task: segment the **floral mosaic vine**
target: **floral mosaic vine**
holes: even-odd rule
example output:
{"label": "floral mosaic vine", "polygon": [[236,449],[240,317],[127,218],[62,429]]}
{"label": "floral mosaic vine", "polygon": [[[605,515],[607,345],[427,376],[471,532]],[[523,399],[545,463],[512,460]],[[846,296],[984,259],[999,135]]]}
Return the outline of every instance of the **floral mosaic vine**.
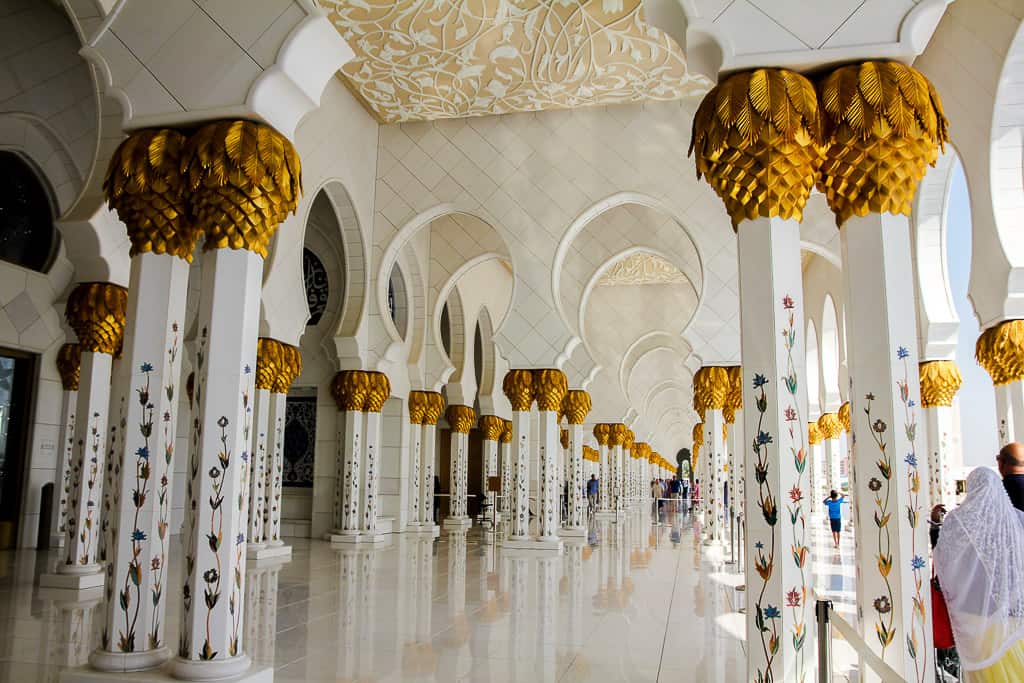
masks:
{"label": "floral mosaic vine", "polygon": [[64,460],[65,464],[62,483],[62,490],[60,504],[59,532],[63,534],[67,533],[68,509],[68,502],[72,496],[73,486],[78,485],[73,480],[74,436],[75,415],[73,409],[69,412],[65,426],[66,439],[63,445],[64,451]]}
{"label": "floral mosaic vine", "polygon": [[885,586],[885,592],[873,599],[873,607],[875,611],[875,628],[877,637],[881,647],[881,658],[885,658],[887,648],[892,644],[895,632],[893,605],[894,593],[889,577],[893,567],[893,550],[892,533],[889,526],[892,516],[891,504],[892,488],[892,460],[886,439],[888,426],[882,419],[873,419],[872,406],[875,397],[872,392],[865,395],[866,406],[864,410],[869,425],[871,435],[879,454],[875,465],[878,475],[869,480],[868,487],[874,496],[874,522],[876,526],[877,568]]}
{"label": "floral mosaic vine", "polygon": [[792,639],[796,660],[796,681],[803,681],[805,677],[804,647],[808,630],[805,621],[807,593],[807,562],[810,556],[810,551],[806,544],[806,524],[805,497],[803,492],[804,476],[807,466],[807,451],[804,439],[806,432],[798,401],[799,381],[794,358],[797,336],[795,322],[795,302],[787,294],[782,303],[784,312],[788,312],[787,325],[782,331],[784,346],[787,356],[786,374],[781,378],[786,391],[784,418],[787,426],[789,449],[797,475],[796,482],[789,492],[790,502],[788,510],[793,532],[792,558],[799,571],[800,583],[789,588],[786,592],[786,606],[793,611]]}
{"label": "floral mosaic vine", "polygon": [[[906,486],[907,492],[906,521],[910,524],[911,548],[918,548],[918,534],[921,509],[920,494],[920,476],[916,445],[917,421],[916,401],[910,396],[910,382],[909,351],[901,345],[897,350],[897,359],[903,361],[903,377],[897,381],[900,402],[903,406],[905,435],[909,445],[904,461],[907,466]],[[913,610],[910,632],[906,639],[908,654],[914,662],[914,669],[918,683],[924,683],[927,667],[928,639],[927,635],[928,623],[923,591],[926,579],[925,573],[926,563],[923,557],[915,553],[911,559],[911,570],[914,580]],[[917,372],[916,363],[913,369]]]}
{"label": "floral mosaic vine", "polygon": [[160,546],[158,554],[151,559],[149,569],[152,574],[151,598],[154,606],[149,635],[149,646],[152,650],[161,646],[159,616],[163,593],[164,578],[167,562],[167,546],[171,504],[169,492],[170,479],[173,475],[172,466],[175,435],[172,430],[173,414],[176,408],[174,379],[180,374],[177,369],[179,348],[178,323],[174,322],[172,326],[172,342],[167,351],[167,364],[169,381],[164,387],[168,408],[162,416],[163,450],[163,466],[157,490],[157,533]]}
{"label": "floral mosaic vine", "polygon": [[[246,384],[241,395],[243,411],[243,443],[246,447],[241,450],[239,457],[241,468],[239,487],[237,498],[237,514],[239,520],[244,520],[248,510],[248,498],[250,470],[250,454],[247,447],[251,442],[250,437],[252,422],[252,410],[251,397],[253,389],[251,379],[252,368],[247,363],[243,370]],[[242,595],[246,548],[246,538],[244,533],[239,532],[234,540],[235,559],[231,594],[229,600],[229,612],[231,616],[231,636],[229,644],[229,656],[235,656],[240,653],[239,642],[239,635],[242,622]],[[224,478],[227,478],[227,466],[225,466]]]}
{"label": "floral mosaic vine", "polygon": [[761,647],[765,660],[764,669],[757,669],[756,683],[772,683],[774,679],[772,666],[780,645],[777,622],[782,617],[779,608],[767,603],[765,595],[775,565],[776,535],[774,528],[778,521],[778,508],[775,495],[768,480],[768,466],[770,458],[770,447],[774,442],[773,435],[764,429],[768,404],[766,387],[770,382],[763,374],[755,373],[752,382],[755,395],[755,406],[758,413],[756,434],[751,445],[755,460],[755,478],[758,484],[758,505],[766,523],[771,529],[769,545],[767,550],[762,540],[755,541],[754,567],[761,580],[754,606],[755,612],[755,623],[760,635]]}
{"label": "floral mosaic vine", "polygon": [[[92,560],[91,546],[95,542],[93,535],[97,530],[95,525],[96,505],[95,495],[100,471],[99,456],[101,437],[99,426],[100,418],[100,413],[94,411],[89,431],[88,444],[81,444],[83,471],[88,471],[88,477],[85,481],[86,489],[86,511],[82,528],[79,532],[79,539],[81,551],[78,560],[78,565],[89,565]],[[91,452],[86,454],[86,449]]]}
{"label": "floral mosaic vine", "polygon": [[191,625],[192,621],[191,616],[194,605],[191,585],[196,569],[196,558],[194,553],[198,547],[196,540],[199,524],[198,505],[200,456],[200,442],[203,430],[200,415],[201,400],[204,392],[206,349],[208,338],[208,329],[204,327],[201,332],[195,359],[195,379],[191,403],[194,407],[192,414],[191,436],[186,493],[185,554],[185,568],[183,586],[183,608],[181,633],[179,643],[179,657],[190,658]]}

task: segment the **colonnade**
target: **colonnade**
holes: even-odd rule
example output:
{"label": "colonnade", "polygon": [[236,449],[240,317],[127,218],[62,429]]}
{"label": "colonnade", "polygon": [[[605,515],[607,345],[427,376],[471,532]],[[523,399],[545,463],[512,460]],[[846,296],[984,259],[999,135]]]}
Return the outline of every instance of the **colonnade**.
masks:
{"label": "colonnade", "polygon": [[[866,62],[836,69],[814,82],[786,69],[758,69],[725,77],[705,98],[695,115],[692,148],[698,172],[721,197],[738,236],[744,417],[743,433],[747,435],[745,503],[748,511],[746,533],[748,679],[785,680],[809,677],[815,668],[814,640],[807,635],[812,620],[807,522],[814,464],[808,431],[800,229],[803,206],[815,185],[823,192],[840,228],[847,329],[872,331],[849,338],[847,356],[851,379],[849,419],[854,442],[852,490],[857,530],[858,604],[864,641],[907,680],[928,680],[932,675],[926,559],[928,552],[923,510],[930,498],[922,429],[918,428],[921,407],[908,214],[918,183],[948,137],[938,95],[920,72],[894,62]],[[825,438],[826,481],[832,479],[838,431],[830,417],[813,429]],[[704,428],[709,455],[717,451],[718,430]],[[705,406],[716,420],[717,396]]]}

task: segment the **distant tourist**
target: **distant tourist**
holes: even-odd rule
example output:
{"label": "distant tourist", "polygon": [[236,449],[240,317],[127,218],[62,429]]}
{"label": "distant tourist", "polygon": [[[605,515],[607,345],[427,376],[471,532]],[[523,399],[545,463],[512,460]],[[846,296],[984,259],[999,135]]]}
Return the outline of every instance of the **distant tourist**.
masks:
{"label": "distant tourist", "polygon": [[830,490],[830,496],[823,501],[828,510],[828,515],[835,548],[838,549],[840,545],[840,537],[842,525],[842,505],[845,500],[845,496],[841,496],[834,490]]}
{"label": "distant tourist", "polygon": [[1007,444],[1000,450],[997,459],[1000,474],[1003,478],[1003,485],[1013,505],[1019,510],[1024,511],[1024,444],[1017,442],[1012,442]]}
{"label": "distant tourist", "polygon": [[968,683],[1024,681],[1024,539],[1024,514],[1015,509],[997,474],[989,468],[978,467],[967,478],[966,495],[962,504],[946,515],[934,554],[935,569],[947,607],[958,653]]}
{"label": "distant tourist", "polygon": [[591,478],[587,483],[587,493],[589,509],[591,513],[596,510],[599,490],[599,482],[596,476],[592,474]]}

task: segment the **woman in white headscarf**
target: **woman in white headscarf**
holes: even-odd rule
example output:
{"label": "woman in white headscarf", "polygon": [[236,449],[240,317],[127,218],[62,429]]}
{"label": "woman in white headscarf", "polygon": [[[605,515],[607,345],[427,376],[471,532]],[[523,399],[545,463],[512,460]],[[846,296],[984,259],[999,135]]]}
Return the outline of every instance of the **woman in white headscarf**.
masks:
{"label": "woman in white headscarf", "polygon": [[968,476],[966,496],[962,504],[946,516],[934,553],[935,568],[948,608],[959,657],[969,683],[1024,681],[1024,514],[1013,507],[997,473],[990,469],[979,467]]}

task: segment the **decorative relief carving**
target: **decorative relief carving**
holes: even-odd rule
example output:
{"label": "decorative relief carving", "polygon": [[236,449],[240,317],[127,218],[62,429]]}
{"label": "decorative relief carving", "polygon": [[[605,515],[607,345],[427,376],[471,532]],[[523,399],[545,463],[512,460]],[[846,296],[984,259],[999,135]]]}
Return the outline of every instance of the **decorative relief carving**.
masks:
{"label": "decorative relief carving", "polygon": [[603,274],[597,282],[597,286],[626,286],[680,284],[690,284],[689,278],[670,262],[659,256],[648,253],[636,253],[617,262]]}
{"label": "decorative relief carving", "polygon": [[641,0],[618,2],[606,0],[561,0],[552,3],[535,0],[463,0],[458,2],[321,0],[332,22],[357,55],[341,69],[344,78],[378,120],[384,123],[476,116],[653,100],[674,100],[707,90],[710,85],[703,77],[688,74],[683,53],[669,37],[644,22]]}

